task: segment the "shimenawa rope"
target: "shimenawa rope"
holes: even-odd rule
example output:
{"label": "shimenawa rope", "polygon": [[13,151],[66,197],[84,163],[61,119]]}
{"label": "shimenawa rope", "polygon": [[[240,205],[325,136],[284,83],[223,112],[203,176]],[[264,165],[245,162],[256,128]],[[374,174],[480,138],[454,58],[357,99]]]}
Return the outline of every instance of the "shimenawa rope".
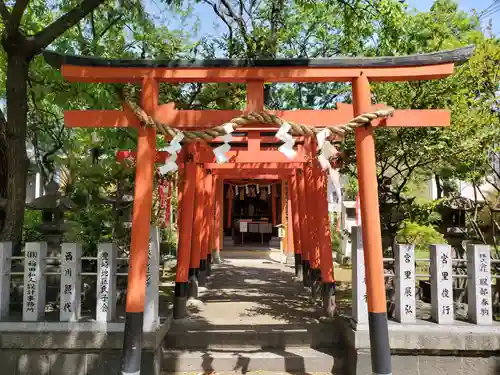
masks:
{"label": "shimenawa rope", "polygon": [[[234,130],[243,126],[258,123],[273,125],[280,127],[285,121],[274,115],[264,111],[243,114],[231,120],[227,123],[206,130],[196,131],[182,131],[187,142],[200,140],[209,141],[214,138],[226,135],[224,125],[231,124]],[[312,136],[317,134],[326,128],[333,134],[344,137],[346,133],[359,127],[367,125],[377,118],[387,118],[392,116],[395,108],[387,107],[382,109],[360,115],[350,120],[347,124],[336,126],[329,126],[322,128],[287,122],[291,127],[291,134],[297,136]],[[156,121],[150,116],[138,105],[134,101],[130,99],[130,94],[126,87],[123,90],[118,92],[126,105],[130,108],[140,121],[142,126],[153,127],[165,135],[172,138],[181,131]]]}

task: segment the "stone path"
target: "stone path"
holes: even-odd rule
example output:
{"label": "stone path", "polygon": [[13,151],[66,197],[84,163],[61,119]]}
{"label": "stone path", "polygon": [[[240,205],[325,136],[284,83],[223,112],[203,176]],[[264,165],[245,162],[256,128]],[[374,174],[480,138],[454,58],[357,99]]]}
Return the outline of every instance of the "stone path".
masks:
{"label": "stone path", "polygon": [[304,291],[301,282],[294,280],[294,271],[291,265],[284,265],[279,260],[280,254],[275,252],[258,252],[252,251],[247,253],[240,251],[238,252],[222,252],[223,263],[214,266],[213,276],[206,291],[202,291],[198,300],[190,301],[189,305],[190,317],[186,322],[191,327],[201,328],[216,325],[225,325],[286,324],[299,325],[319,322],[322,316],[320,305],[311,305],[309,292]]}
{"label": "stone path", "polygon": [[[281,253],[273,251],[224,251],[221,255],[223,262],[215,265],[207,288],[200,293],[199,298],[188,302],[189,318],[173,322],[165,342],[164,361],[164,370],[176,370],[175,374],[209,374],[232,375],[238,374],[287,375],[328,375],[333,372],[320,372],[334,368],[337,360],[330,350],[316,348],[330,348],[338,342],[337,334],[332,332],[330,321],[324,319],[320,302],[312,303],[309,290],[304,288],[301,280],[294,280],[294,267],[281,263]],[[205,373],[188,369],[210,370]]]}

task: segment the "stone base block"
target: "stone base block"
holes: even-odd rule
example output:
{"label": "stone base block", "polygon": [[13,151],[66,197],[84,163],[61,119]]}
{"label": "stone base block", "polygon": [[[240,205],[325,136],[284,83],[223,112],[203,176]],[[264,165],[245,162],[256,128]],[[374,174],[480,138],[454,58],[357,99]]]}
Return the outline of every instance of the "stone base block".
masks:
{"label": "stone base block", "polygon": [[[10,330],[0,331],[0,361],[2,365],[1,374],[18,375],[87,375],[120,374],[123,339],[123,324],[110,322],[111,330],[104,330],[101,325],[89,323],[67,323],[57,329],[55,324],[32,324],[20,323],[17,330],[16,323],[10,323]],[[171,319],[169,318],[157,331],[144,333],[144,346],[142,354],[142,359],[141,373],[155,375],[160,375],[162,356],[161,344],[169,329]],[[63,327],[67,329],[72,327],[74,330],[62,330]]]}
{"label": "stone base block", "polygon": [[[399,354],[395,353],[392,356],[392,374],[417,375],[425,374],[446,375],[454,375],[458,374],[465,375],[495,375],[500,374],[500,357],[491,355],[487,357],[483,357],[459,356],[459,354],[451,355],[434,355],[414,353]],[[372,374],[371,363],[371,356],[369,350],[364,349],[360,350],[351,350],[347,357],[347,363],[344,364],[345,368],[345,375],[363,375]]]}
{"label": "stone base block", "polygon": [[[2,364],[2,373],[13,375],[90,375],[119,374],[121,366],[121,350],[103,349],[94,353],[77,350],[60,351],[56,350],[52,351],[42,351],[2,350],[0,353],[0,360]],[[143,350],[141,359],[142,363],[141,368],[141,373],[155,375],[161,375],[161,365],[162,353],[160,347],[154,351],[148,350]]]}
{"label": "stone base block", "polygon": [[[463,322],[457,322],[453,325],[444,325],[418,320],[416,324],[402,324],[389,321],[389,339],[392,355],[392,373],[408,375],[434,374],[439,375],[496,375],[500,374],[500,324],[495,324],[491,326],[480,326]],[[359,375],[372,374],[371,365],[370,345],[368,325],[362,324],[356,325],[344,317],[339,317],[335,322],[339,329],[345,342],[348,352],[345,370],[345,375]]]}

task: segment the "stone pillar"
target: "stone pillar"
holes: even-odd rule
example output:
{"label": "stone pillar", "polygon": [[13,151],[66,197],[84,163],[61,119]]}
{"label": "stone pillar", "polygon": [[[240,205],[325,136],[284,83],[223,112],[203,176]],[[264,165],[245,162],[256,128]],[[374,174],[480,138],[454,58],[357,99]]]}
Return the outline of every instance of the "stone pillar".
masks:
{"label": "stone pillar", "polygon": [[361,226],[354,226],[351,228],[352,256],[353,271],[352,276],[353,280],[352,295],[352,307],[353,317],[357,324],[368,324],[368,318],[367,293],[365,274],[365,267],[363,249],[362,229]]}
{"label": "stone pillar", "polygon": [[101,322],[106,322],[114,320],[116,315],[116,266],[116,247],[111,243],[99,243],[98,248],[97,293],[96,294],[97,301],[96,316],[96,321]]}
{"label": "stone pillar", "polygon": [[11,268],[12,242],[0,242],[0,320],[9,316],[10,308],[10,284],[11,274],[10,276]]}
{"label": "stone pillar", "polygon": [[148,262],[146,278],[146,294],[143,323],[143,331],[148,332],[155,331],[159,325],[159,242],[159,230],[155,227],[150,227],[150,241],[148,251]]}
{"label": "stone pillar", "polygon": [[446,244],[430,245],[431,292],[431,314],[434,321],[439,324],[454,324],[454,319],[453,290],[452,255],[451,246]]}
{"label": "stone pillar", "polygon": [[74,243],[63,243],[62,246],[61,256],[60,299],[60,321],[78,321],[81,316],[81,267],[82,245]]}
{"label": "stone pillar", "polygon": [[489,245],[472,244],[467,245],[467,262],[468,284],[468,316],[470,321],[476,324],[483,325],[488,325],[492,324],[492,302],[491,279],[491,249]]}
{"label": "stone pillar", "polygon": [[44,317],[46,293],[46,280],[44,275],[46,262],[47,250],[47,242],[28,242],[25,247],[24,283],[23,302],[23,321],[39,321]]}
{"label": "stone pillar", "polygon": [[395,320],[401,323],[416,323],[416,311],[415,288],[415,266],[414,245],[402,244],[397,244],[395,251]]}

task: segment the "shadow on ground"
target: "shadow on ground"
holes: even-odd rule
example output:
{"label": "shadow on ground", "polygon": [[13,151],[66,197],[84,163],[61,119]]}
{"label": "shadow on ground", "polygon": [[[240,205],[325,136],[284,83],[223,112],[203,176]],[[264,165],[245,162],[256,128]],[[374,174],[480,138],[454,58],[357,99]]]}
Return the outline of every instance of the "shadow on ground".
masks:
{"label": "shadow on ground", "polygon": [[[287,331],[286,335],[298,335],[316,336],[329,333],[333,328],[332,320],[322,317],[321,301],[312,301],[310,289],[304,287],[302,281],[294,278],[293,267],[283,264],[275,259],[264,254],[254,257],[249,254],[237,255],[232,254],[231,258],[227,255],[221,264],[215,265],[207,290],[202,293],[198,299],[190,301],[188,305],[189,318],[174,323],[169,333],[170,340],[166,339],[165,350],[178,348],[184,352],[201,352],[201,369],[208,375],[214,371],[214,357],[221,355],[231,357],[234,364],[233,372],[242,373],[252,373],[251,369],[255,369],[257,364],[249,365],[259,353],[266,353],[283,358],[285,373],[306,375],[306,359],[294,348],[287,348],[277,332]],[[337,349],[329,347],[322,349],[315,347],[316,351],[332,356],[339,356],[331,353]],[[206,345],[212,333],[212,339],[223,337],[220,345]],[[183,340],[187,340],[191,334],[195,342],[188,345],[183,345]],[[330,371],[322,374],[339,373],[336,363]],[[237,345],[238,337],[249,340]],[[335,343],[336,338],[330,340]],[[270,341],[266,342],[268,336]]]}

